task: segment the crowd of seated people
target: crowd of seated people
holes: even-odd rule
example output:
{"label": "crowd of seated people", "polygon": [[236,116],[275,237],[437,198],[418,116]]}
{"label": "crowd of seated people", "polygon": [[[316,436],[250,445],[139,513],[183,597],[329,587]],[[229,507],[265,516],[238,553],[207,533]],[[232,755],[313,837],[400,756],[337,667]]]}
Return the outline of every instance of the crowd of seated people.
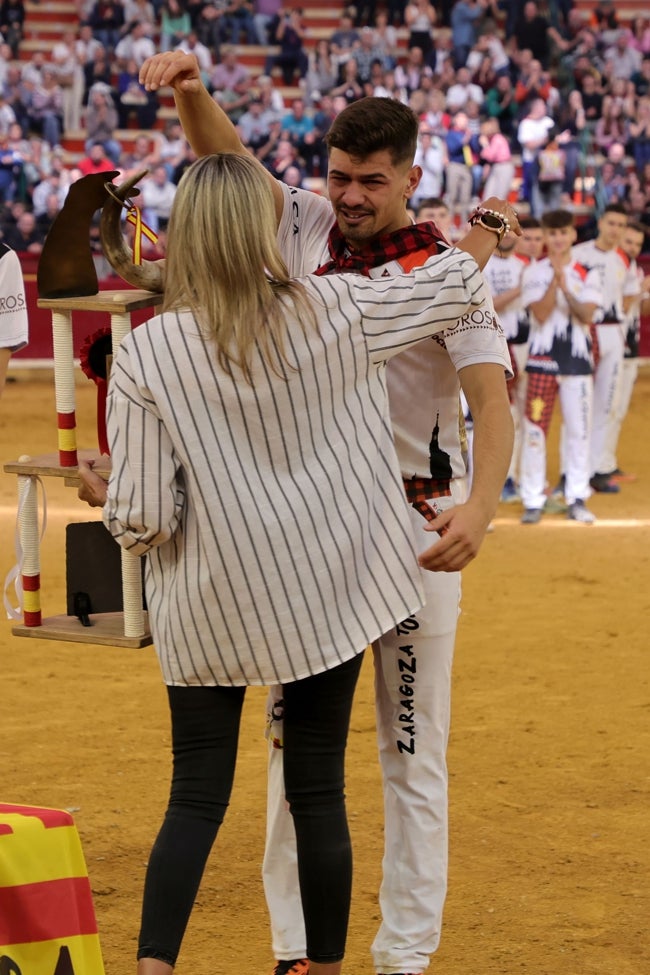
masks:
{"label": "crowd of seated people", "polygon": [[[350,102],[370,94],[394,98],[410,104],[422,122],[417,161],[424,173],[422,196],[444,197],[452,214],[452,233],[460,234],[469,211],[482,197],[498,191],[519,199],[535,218],[552,208],[593,201],[597,213],[610,203],[622,203],[637,221],[650,227],[650,18],[620,23],[613,3],[602,0],[590,11],[567,0],[543,6],[531,0],[460,0],[431,3],[422,0],[341,7],[339,21],[327,38],[312,39],[303,10],[283,7],[277,0],[78,0],[79,26],[65,31],[52,50],[17,60],[24,20],[15,15],[0,44],[0,203],[5,211],[0,230],[14,227],[13,203],[40,209],[47,194],[40,188],[55,174],[59,200],[74,177],[103,168],[130,171],[131,138],[123,146],[119,133],[132,126],[147,131],[146,167],[154,196],[161,165],[174,187],[192,156],[176,120],[160,130],[158,95],[144,91],[137,78],[140,65],[154,50],[194,51],[209,90],[239,129],[242,139],[271,172],[290,183],[320,188],[327,171],[325,136],[334,116]],[[73,164],[61,147],[67,134],[83,132],[85,154]],[[263,43],[261,75],[242,62],[240,46]],[[5,0],[0,6],[0,22],[10,23],[6,7],[22,7],[21,0]],[[164,224],[164,214],[152,214],[152,221]]]}

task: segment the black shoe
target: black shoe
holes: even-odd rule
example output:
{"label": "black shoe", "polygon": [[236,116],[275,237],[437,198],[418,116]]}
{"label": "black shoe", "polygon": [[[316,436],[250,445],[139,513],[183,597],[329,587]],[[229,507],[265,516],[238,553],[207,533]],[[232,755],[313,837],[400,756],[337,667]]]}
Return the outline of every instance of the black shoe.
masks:
{"label": "black shoe", "polygon": [[286,960],[278,960],[273,971],[272,975],[309,975],[309,962],[307,958],[302,959]]}
{"label": "black shoe", "polygon": [[600,493],[608,493],[610,494],[619,493],[620,489],[618,485],[612,482],[609,475],[597,473],[590,479],[590,485],[595,492]]}

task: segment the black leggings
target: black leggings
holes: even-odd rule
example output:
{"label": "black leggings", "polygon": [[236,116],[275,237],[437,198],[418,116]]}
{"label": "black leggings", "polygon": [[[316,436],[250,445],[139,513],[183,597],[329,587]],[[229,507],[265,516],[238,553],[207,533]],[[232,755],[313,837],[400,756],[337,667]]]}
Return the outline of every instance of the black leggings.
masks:
{"label": "black leggings", "polygon": [[[283,685],[285,789],[296,831],[299,876],[309,959],[323,964],[343,959],[348,923],[352,875],[352,857],[344,798],[344,760],[352,700],[362,661],[362,655],[319,675]],[[172,722],[173,772],[169,805],[149,860],[145,883],[138,958],[156,958],[174,966],[207,859],[229,802],[235,768],[238,737],[245,687],[168,687]]]}

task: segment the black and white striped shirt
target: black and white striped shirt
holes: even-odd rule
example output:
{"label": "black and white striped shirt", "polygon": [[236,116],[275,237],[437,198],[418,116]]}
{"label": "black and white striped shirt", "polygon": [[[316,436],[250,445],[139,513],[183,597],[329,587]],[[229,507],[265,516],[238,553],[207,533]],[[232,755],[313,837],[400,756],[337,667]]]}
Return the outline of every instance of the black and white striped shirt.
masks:
{"label": "black and white striped shirt", "polygon": [[304,279],[317,313],[318,327],[301,328],[292,313],[287,315],[287,370],[281,379],[256,355],[253,386],[232,379],[219,367],[214,348],[190,313],[165,313],[138,327],[122,342],[113,365],[107,417],[113,467],[103,519],[122,546],[137,554],[148,553],[146,586],[152,633],[167,684],[279,684],[317,673],[349,659],[421,606],[423,595],[399,467],[394,450],[385,385],[385,361],[486,303],[485,285],[473,257],[454,248],[406,276],[373,280],[350,274]]}

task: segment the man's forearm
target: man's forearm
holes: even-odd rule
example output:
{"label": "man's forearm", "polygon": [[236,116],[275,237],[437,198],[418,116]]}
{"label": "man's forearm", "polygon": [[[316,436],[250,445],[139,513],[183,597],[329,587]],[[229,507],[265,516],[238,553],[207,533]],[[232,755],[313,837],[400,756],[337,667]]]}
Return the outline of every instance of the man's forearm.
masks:
{"label": "man's forearm", "polygon": [[246,150],[234,125],[203,86],[196,92],[187,94],[178,89],[174,89],[174,98],[180,122],[186,138],[198,156],[203,156],[218,152],[231,152],[243,154]]}
{"label": "man's forearm", "polygon": [[480,508],[487,522],[492,518],[499,502],[501,492],[507,476],[512,454],[514,439],[514,426],[509,406],[501,401],[486,403],[473,419],[472,484],[470,499],[471,504]]}

